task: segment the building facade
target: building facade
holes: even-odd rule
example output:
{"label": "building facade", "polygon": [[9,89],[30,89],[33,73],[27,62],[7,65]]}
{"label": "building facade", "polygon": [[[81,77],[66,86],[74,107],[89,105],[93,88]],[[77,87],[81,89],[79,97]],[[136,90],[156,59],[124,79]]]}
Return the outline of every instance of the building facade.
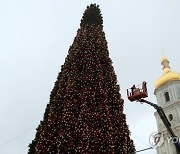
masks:
{"label": "building facade", "polygon": [[157,154],[177,154],[177,152],[173,142],[177,142],[180,136],[180,74],[170,70],[169,61],[164,55],[161,62],[163,69],[163,73],[161,77],[156,80],[154,93],[156,97],[157,101],[157,104],[162,107],[167,117],[171,124],[171,128],[172,128],[177,138],[172,139],[169,134],[158,114],[159,113],[155,112],[155,116],[157,123],[158,132],[162,135],[163,139],[163,143],[161,145],[157,146]]}

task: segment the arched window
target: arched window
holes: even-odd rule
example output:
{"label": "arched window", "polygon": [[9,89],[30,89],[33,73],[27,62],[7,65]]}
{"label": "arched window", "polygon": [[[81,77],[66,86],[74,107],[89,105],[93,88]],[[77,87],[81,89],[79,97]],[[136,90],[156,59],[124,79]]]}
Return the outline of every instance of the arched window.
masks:
{"label": "arched window", "polygon": [[168,117],[171,122],[173,119],[173,115],[171,114],[169,114]]}
{"label": "arched window", "polygon": [[169,93],[167,92],[164,93],[166,102],[170,101]]}

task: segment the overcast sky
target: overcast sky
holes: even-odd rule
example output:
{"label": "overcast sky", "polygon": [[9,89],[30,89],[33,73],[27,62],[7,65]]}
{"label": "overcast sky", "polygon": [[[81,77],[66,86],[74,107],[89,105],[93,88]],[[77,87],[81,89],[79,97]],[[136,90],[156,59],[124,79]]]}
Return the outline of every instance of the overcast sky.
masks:
{"label": "overcast sky", "polygon": [[[180,0],[114,0],[108,1],[98,0],[94,1],[88,0],[0,0],[0,68],[1,72],[0,83],[0,154],[26,154],[28,150],[28,145],[34,138],[39,121],[42,120],[46,105],[49,100],[49,96],[57,76],[68,52],[69,47],[72,43],[78,29],[82,15],[87,5],[94,3],[99,4],[101,9],[104,21],[104,28],[111,58],[116,72],[121,89],[121,94],[125,101],[125,113],[127,116],[127,122],[131,131],[137,150],[143,149],[149,147],[149,135],[157,130],[154,114],[154,109],[150,106],[144,104],[132,103],[126,99],[126,89],[130,87],[134,84],[140,84],[144,79],[147,83],[149,94],[148,100],[156,103],[156,99],[153,94],[155,81],[162,73],[162,69],[160,62],[162,56],[161,49],[164,49],[164,53],[169,59],[172,70],[180,71],[180,62],[179,58],[180,54]],[[145,152],[141,152],[141,154],[156,154],[156,150],[150,150]]]}

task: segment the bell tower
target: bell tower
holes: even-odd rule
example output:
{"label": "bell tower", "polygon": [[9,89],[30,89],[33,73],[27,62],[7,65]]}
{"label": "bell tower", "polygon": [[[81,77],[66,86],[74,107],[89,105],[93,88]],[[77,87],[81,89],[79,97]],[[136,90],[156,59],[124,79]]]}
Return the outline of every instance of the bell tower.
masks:
{"label": "bell tower", "polygon": [[[172,129],[176,135],[176,136],[180,137],[180,74],[170,70],[169,61],[164,55],[161,62],[161,64],[163,68],[163,74],[156,80],[155,85],[155,89],[154,93],[156,97],[157,101],[157,104],[162,107],[171,124]],[[157,154],[177,154],[177,152],[173,142],[177,142],[176,141],[178,138],[172,141],[169,134],[161,120],[157,112],[155,112],[155,116],[159,133],[162,133],[164,137],[164,142],[161,146],[157,147]]]}

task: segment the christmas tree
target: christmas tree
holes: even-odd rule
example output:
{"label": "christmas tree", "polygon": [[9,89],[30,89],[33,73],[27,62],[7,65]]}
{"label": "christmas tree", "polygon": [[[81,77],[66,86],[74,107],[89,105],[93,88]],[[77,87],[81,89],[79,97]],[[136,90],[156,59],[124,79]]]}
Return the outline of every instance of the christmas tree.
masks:
{"label": "christmas tree", "polygon": [[117,79],[109,54],[107,44],[103,30],[103,22],[101,13],[98,5],[92,3],[84,12],[79,29],[72,45],[69,49],[64,65],[62,65],[61,71],[58,76],[50,96],[50,101],[46,108],[43,120],[38,127],[35,138],[29,146],[29,154],[72,154],[76,153],[83,154],[83,153],[90,154],[113,154],[111,153],[120,154],[135,154],[135,148],[133,142],[130,138],[130,132],[126,123],[126,117],[123,111],[123,100],[121,97],[119,85],[117,83]]}

